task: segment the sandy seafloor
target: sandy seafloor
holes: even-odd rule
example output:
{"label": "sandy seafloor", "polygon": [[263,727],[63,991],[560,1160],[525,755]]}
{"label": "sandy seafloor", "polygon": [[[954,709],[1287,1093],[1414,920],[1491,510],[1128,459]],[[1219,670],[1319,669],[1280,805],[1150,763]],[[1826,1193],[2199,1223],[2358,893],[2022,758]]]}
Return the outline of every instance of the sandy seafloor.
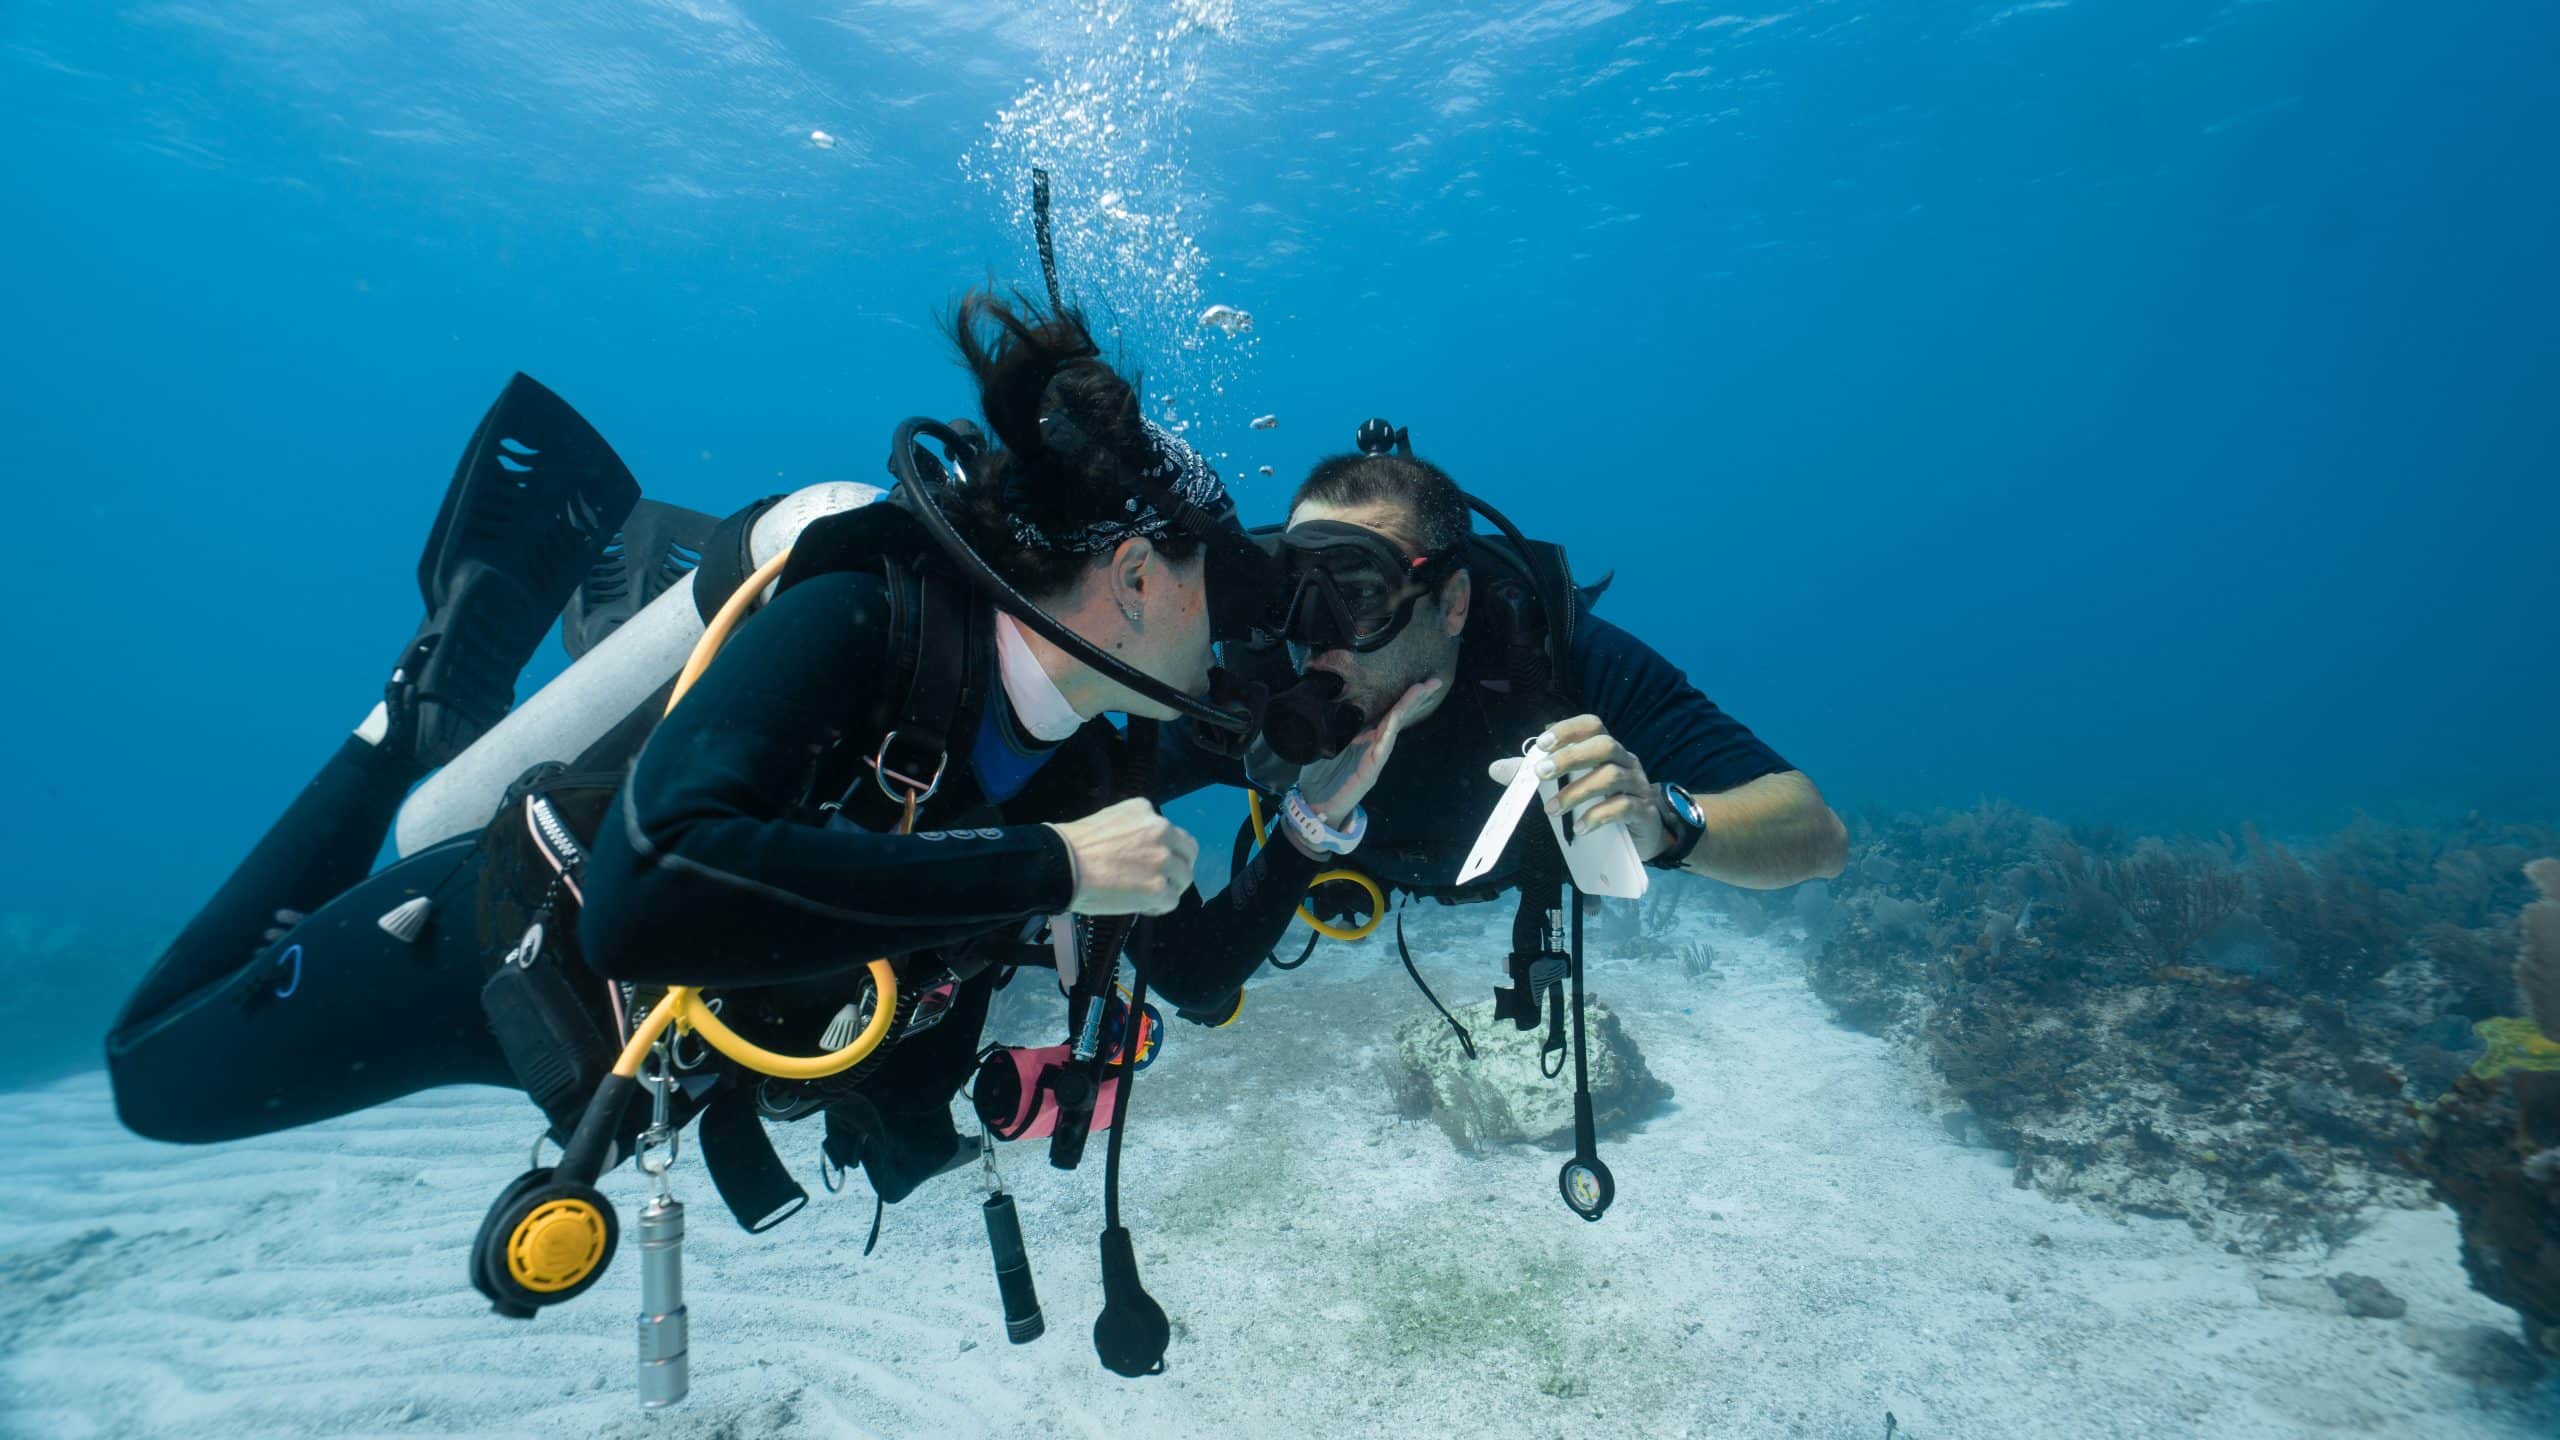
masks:
{"label": "sandy seafloor", "polygon": [[[1101,1371],[1091,1352],[1102,1166],[1056,1173],[1037,1149],[1007,1152],[1051,1333],[1025,1348],[1005,1344],[971,1171],[938,1179],[890,1213],[878,1254],[859,1255],[873,1205],[859,1181],[761,1238],[737,1231],[696,1164],[676,1172],[688,1208],[693,1394],[679,1410],[643,1415],[633,1401],[634,1237],[594,1292],[527,1325],[492,1317],[464,1281],[463,1253],[493,1192],[522,1166],[535,1117],[520,1095],[459,1089],[260,1141],[190,1150],[137,1141],[115,1128],[100,1074],[14,1096],[0,1149],[0,1432],[13,1436],[1221,1436],[1226,1440],[1364,1431],[1435,1436],[1881,1436],[1889,1409],[1906,1436],[2552,1436],[2560,1433],[2560,1380],[2521,1390],[2462,1380],[2409,1342],[2417,1327],[2512,1326],[2510,1315],[2467,1289],[2450,1212],[2388,1212],[2340,1253],[2275,1266],[2226,1254],[2172,1222],[2115,1220],[2014,1188],[2002,1157],[1949,1139],[1929,1085],[1881,1042],[1834,1026],[1801,979],[1797,941],[1720,935],[1714,977],[1594,957],[1593,978],[1678,1098],[1640,1132],[1607,1144],[1620,1198],[1602,1224],[1583,1224],[1558,1203],[1549,1152],[1462,1156],[1433,1124],[1398,1119],[1376,1070],[1396,1024],[1425,1011],[1384,943],[1325,947],[1305,971],[1259,980],[1242,1024],[1216,1033],[1179,1025],[1137,1092],[1125,1198],[1149,1288],[1177,1321],[1167,1374],[1135,1383]],[[1493,981],[1509,908],[1423,909],[1410,933],[1445,998],[1479,999]],[[2409,1301],[2406,1320],[2362,1320],[2262,1303],[2255,1278],[2346,1271],[2377,1275]],[[782,1152],[807,1176],[817,1148],[814,1124],[781,1132]],[[626,1203],[641,1187],[626,1169],[606,1189]]]}

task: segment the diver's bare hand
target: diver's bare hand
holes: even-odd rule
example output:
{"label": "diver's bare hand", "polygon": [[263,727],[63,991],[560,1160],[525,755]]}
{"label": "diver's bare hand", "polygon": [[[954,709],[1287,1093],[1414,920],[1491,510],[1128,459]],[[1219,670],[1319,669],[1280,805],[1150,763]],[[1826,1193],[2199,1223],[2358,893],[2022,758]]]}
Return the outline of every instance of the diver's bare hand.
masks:
{"label": "diver's bare hand", "polygon": [[1546,807],[1549,814],[1561,814],[1590,802],[1590,808],[1577,817],[1577,828],[1585,833],[1612,824],[1626,824],[1639,856],[1648,859],[1661,853],[1668,843],[1656,792],[1639,759],[1611,734],[1597,715],[1584,714],[1557,723],[1539,737],[1532,759],[1542,775],[1553,774],[1563,782],[1556,797]]}
{"label": "diver's bare hand", "polygon": [[1194,837],[1159,814],[1147,799],[1124,800],[1079,820],[1051,824],[1069,846],[1076,883],[1069,911],[1089,915],[1162,915],[1174,911],[1191,885],[1199,845]]}
{"label": "diver's bare hand", "polygon": [[1410,686],[1384,716],[1353,739],[1340,755],[1308,766],[1299,774],[1298,787],[1310,807],[1329,823],[1340,827],[1368,794],[1391,757],[1400,734],[1415,708],[1437,690],[1442,682],[1435,678]]}

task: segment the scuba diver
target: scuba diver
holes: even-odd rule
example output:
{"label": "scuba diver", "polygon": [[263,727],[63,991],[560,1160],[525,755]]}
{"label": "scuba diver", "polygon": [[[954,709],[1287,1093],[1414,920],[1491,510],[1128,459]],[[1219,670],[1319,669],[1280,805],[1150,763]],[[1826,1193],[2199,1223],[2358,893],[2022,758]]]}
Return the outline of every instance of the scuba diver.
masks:
{"label": "scuba diver", "polygon": [[[1482,879],[1457,878],[1484,818],[1482,775],[1506,782],[1534,736],[1525,764],[1561,782],[1545,812],[1572,812],[1583,833],[1623,825],[1644,863],[1760,890],[1837,876],[1846,861],[1846,829],[1805,775],[1707,697],[1655,649],[1591,612],[1606,584],[1575,587],[1559,546],[1472,532],[1471,499],[1439,467],[1412,455],[1405,433],[1375,419],[1360,428],[1361,451],[1321,461],[1294,493],[1287,528],[1270,538],[1295,576],[1289,602],[1255,643],[1263,672],[1330,682],[1297,687],[1295,714],[1265,716],[1261,742],[1240,759],[1168,740],[1154,793],[1163,802],[1216,782],[1244,786],[1314,824],[1275,825],[1282,834],[1324,834],[1340,816],[1307,797],[1330,792],[1337,769],[1378,767],[1364,716],[1394,714],[1410,755],[1362,787],[1363,838],[1338,849],[1383,889],[1454,904],[1491,898],[1556,865],[1555,846],[1523,843]],[[1190,993],[1180,980],[1164,989],[1190,1009],[1217,1009],[1226,997]],[[1230,663],[1255,664],[1248,647],[1229,644]]]}
{"label": "scuba diver", "polygon": [[[1842,871],[1847,832],[1808,777],[1710,700],[1657,651],[1591,612],[1607,582],[1577,588],[1560,547],[1530,540],[1438,467],[1414,455],[1406,432],[1374,419],[1360,426],[1356,452],[1321,461],[1294,493],[1286,528],[1256,533],[1288,573],[1252,641],[1227,643],[1224,657],[1238,679],[1272,691],[1255,744],[1235,757],[1168,740],[1153,793],[1163,802],[1215,782],[1248,787],[1255,813],[1235,842],[1239,861],[1275,832],[1337,856],[1301,914],[1314,932],[1294,961],[1268,956],[1275,969],[1303,964],[1321,936],[1358,939],[1383,920],[1390,892],[1459,904],[1520,892],[1499,1015],[1524,1030],[1548,1025],[1542,1064],[1563,1065],[1566,982],[1572,982],[1578,1159],[1562,1177],[1567,1203],[1589,1220],[1607,1207],[1610,1182],[1592,1154],[1587,1079],[1581,1072],[1580,904],[1560,905],[1558,891],[1641,894],[1644,864],[1751,888],[1779,888]],[[1158,991],[1191,1019],[1229,1017],[1243,1000],[1214,965],[1165,978]],[[1404,734],[1399,758],[1367,785],[1356,815],[1331,801],[1345,769],[1376,770],[1380,714]],[[1626,858],[1614,886],[1588,879],[1582,859],[1615,831],[1626,836]],[[1473,1058],[1473,1039],[1423,983],[1404,942],[1400,909],[1395,937],[1407,971]],[[1550,822],[1507,835],[1537,785]],[[1522,790],[1519,808],[1495,807],[1485,776]],[[1492,520],[1500,534],[1475,534],[1470,511]],[[1339,923],[1365,907],[1371,916],[1357,929]]]}
{"label": "scuba diver", "polygon": [[[720,521],[645,500],[612,449],[556,395],[518,375],[473,435],[420,565],[429,612],[376,705],[139,984],[106,1040],[118,1116],[144,1137],[206,1143],[270,1133],[450,1083],[513,1085],[532,1097],[563,1157],[510,1185],[481,1231],[471,1277],[500,1313],[526,1317],[591,1285],[612,1252],[615,1223],[591,1183],[621,1161],[695,1120],[706,1169],[742,1225],[766,1229],[808,1198],[775,1158],[762,1123],[824,1116],[826,1179],[860,1165],[883,1205],[973,1156],[950,1121],[950,1099],[970,1077],[990,1136],[1048,1136],[1053,1164],[1073,1166],[1087,1134],[1109,1127],[1112,1173],[1105,1291],[1126,1322],[1105,1363],[1147,1374],[1164,1341],[1117,1222],[1117,1163],[1132,1080],[1162,1037],[1145,995],[1151,978],[1190,993],[1248,971],[1319,867],[1319,847],[1275,843],[1213,901],[1190,886],[1196,844],[1145,798],[1162,719],[1241,747],[1251,716],[1205,700],[1213,646],[1266,604],[1274,576],[1205,458],[1141,416],[1137,388],[1105,362],[1078,312],[970,296],[951,326],[995,443],[967,422],[907,421],[892,442],[893,491],[839,483],[770,499]],[[1072,1043],[1042,1051],[979,1046],[991,994],[1021,967],[1055,969]],[[575,663],[519,708],[514,679],[557,616]],[[1350,810],[1379,771],[1340,765],[1319,803]],[[1382,720],[1357,747],[1383,761],[1393,728]],[[387,836],[399,858],[367,874]]]}

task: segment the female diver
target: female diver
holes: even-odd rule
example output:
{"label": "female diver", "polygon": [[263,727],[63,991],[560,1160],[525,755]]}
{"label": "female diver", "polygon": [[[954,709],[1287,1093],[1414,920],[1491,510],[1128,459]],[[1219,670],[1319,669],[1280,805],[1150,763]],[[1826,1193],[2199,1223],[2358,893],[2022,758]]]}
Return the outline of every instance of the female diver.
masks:
{"label": "female diver", "polygon": [[[476,434],[421,571],[431,610],[378,705],[135,990],[106,1045],[119,1116],[139,1135],[182,1142],[222,1141],[310,1123],[447,1083],[524,1087],[565,1141],[605,1061],[667,986],[705,986],[729,1028],[753,1043],[804,1056],[876,1031],[875,959],[897,974],[887,1046],[837,1076],[784,1081],[747,1072],[688,1036],[676,1041],[681,1119],[698,1114],[725,1198],[753,1229],[780,1217],[769,1147],[722,1179],[715,1152],[771,1120],[825,1114],[829,1159],[862,1166],[887,1201],[964,1157],[948,1104],[973,1069],[990,994],[1021,965],[1054,965],[1106,1014],[1127,916],[1156,918],[1147,980],[1177,1005],[1231,996],[1297,902],[1322,855],[1294,841],[1266,846],[1214,901],[1190,888],[1195,841],[1140,799],[1155,720],[1202,713],[1220,601],[1217,557],[1238,531],[1230,499],[1203,457],[1141,416],[1137,389],[1107,365],[1079,315],[971,296],[952,326],[994,446],[961,427],[925,427],[956,443],[943,463],[901,437],[892,468],[949,470],[872,506],[865,486],[751,508],[678,551],[701,562],[684,587],[652,575],[628,616],[584,616],[588,655],[503,724],[518,669],[584,575],[635,547],[649,513],[611,450],[555,397],[520,376]],[[590,683],[581,674],[666,651],[660,613],[710,616],[732,592],[770,595],[669,711],[667,669]],[[1348,814],[1384,763],[1400,711],[1363,737],[1362,762],[1340,767],[1325,808]],[[402,797],[437,765],[410,812],[454,775],[495,776],[415,834]],[[402,858],[366,875],[397,817]],[[628,1154],[641,1116],[620,1120],[611,1154]]]}

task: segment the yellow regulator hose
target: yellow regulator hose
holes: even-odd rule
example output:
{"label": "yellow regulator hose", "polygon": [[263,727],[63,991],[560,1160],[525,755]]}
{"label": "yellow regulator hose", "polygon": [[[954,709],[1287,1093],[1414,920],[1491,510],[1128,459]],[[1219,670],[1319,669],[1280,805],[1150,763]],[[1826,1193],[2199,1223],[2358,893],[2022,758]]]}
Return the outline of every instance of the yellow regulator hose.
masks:
{"label": "yellow regulator hose", "polygon": [[[1324,884],[1341,881],[1357,884],[1369,894],[1372,907],[1371,915],[1365,922],[1349,927],[1336,925],[1318,918],[1304,902],[1296,914],[1319,935],[1339,941],[1359,941],[1374,933],[1383,921],[1387,907],[1382,889],[1373,879],[1357,869],[1344,867],[1320,871],[1308,884],[1309,892]],[[1249,809],[1258,844],[1267,844],[1275,821],[1266,823],[1259,792],[1248,789]]]}

